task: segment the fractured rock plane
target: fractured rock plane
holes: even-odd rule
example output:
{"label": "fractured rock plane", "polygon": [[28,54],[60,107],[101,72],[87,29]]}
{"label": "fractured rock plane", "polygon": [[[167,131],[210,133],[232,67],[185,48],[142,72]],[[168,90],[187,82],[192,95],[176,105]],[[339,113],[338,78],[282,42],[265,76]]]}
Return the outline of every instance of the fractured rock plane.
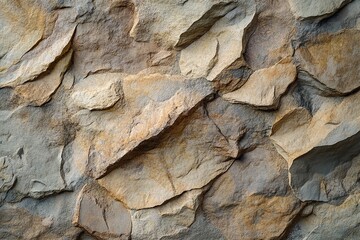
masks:
{"label": "fractured rock plane", "polygon": [[360,240],[360,0],[50,0],[0,0],[0,239],[9,240],[116,240],[338,240]]}

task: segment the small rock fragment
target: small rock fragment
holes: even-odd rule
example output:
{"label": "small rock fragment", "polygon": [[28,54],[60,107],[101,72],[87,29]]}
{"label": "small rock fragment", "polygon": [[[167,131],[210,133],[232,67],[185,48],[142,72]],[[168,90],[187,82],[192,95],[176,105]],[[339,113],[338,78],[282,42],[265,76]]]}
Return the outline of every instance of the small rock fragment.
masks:
{"label": "small rock fragment", "polygon": [[105,109],[111,107],[123,97],[121,85],[122,74],[111,73],[99,74],[94,74],[82,79],[80,83],[75,84],[71,97],[74,102],[77,106],[91,110],[100,110]]}

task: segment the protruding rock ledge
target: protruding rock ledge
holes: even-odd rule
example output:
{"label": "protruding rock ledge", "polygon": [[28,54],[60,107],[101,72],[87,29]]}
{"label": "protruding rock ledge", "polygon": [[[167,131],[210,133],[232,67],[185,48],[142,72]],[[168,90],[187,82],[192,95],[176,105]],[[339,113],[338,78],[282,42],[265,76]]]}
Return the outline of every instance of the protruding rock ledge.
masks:
{"label": "protruding rock ledge", "polygon": [[72,55],[72,50],[70,50],[63,58],[59,60],[49,74],[39,78],[34,81],[27,82],[14,88],[14,93],[22,99],[20,101],[29,105],[40,106],[47,102],[51,99],[51,95],[57,90],[60,85],[64,75],[71,61]]}
{"label": "protruding rock ledge", "polygon": [[124,164],[97,181],[106,188],[112,195],[126,204],[129,208],[134,209],[150,208],[159,205],[172,198],[186,191],[202,188],[219,175],[228,169],[238,154],[238,149],[237,144],[231,144],[229,140],[223,135],[213,121],[208,117],[206,112],[203,108],[199,108],[187,118],[180,122],[165,135],[161,144],[155,148],[129,160]]}
{"label": "protruding rock ledge", "polygon": [[360,152],[360,125],[359,110],[360,93],[345,98],[340,104],[336,99],[335,100],[324,103],[313,117],[306,109],[302,108],[292,109],[278,121],[274,125],[271,137],[275,144],[280,154],[288,161],[290,178],[290,184],[298,198],[304,201],[314,200],[319,201],[330,201],[342,197],[346,194],[347,189],[344,188],[343,183],[349,164]]}
{"label": "protruding rock ledge", "polygon": [[173,125],[175,121],[185,115],[205,99],[213,94],[213,89],[210,83],[205,79],[187,79],[182,76],[176,75],[172,75],[151,74],[149,75],[131,75],[124,78],[122,82],[123,93],[124,93],[123,105],[120,109],[116,109],[112,112],[108,112],[103,114],[94,112],[79,112],[77,116],[80,122],[92,122],[92,124],[83,128],[83,132],[88,132],[91,146],[89,152],[88,173],[97,178],[101,177],[116,167],[124,157],[132,153],[140,145],[150,141],[168,128]]}
{"label": "protruding rock ledge", "polygon": [[285,93],[291,83],[295,81],[296,77],[296,68],[290,59],[286,59],[269,68],[263,69],[258,70],[253,73],[244,85],[237,90],[223,95],[223,98],[233,103],[241,103],[250,105],[258,108],[265,109],[275,109],[278,107],[281,96]]}
{"label": "protruding rock ledge", "polygon": [[[75,31],[76,26],[72,26],[74,27],[69,28],[67,32],[62,34],[61,37],[54,39],[49,39],[54,41],[48,44],[48,46],[40,52],[31,58],[27,59],[12,67],[7,71],[0,74],[0,88],[5,87],[15,87],[26,82],[33,80],[42,73],[46,71],[52,63],[53,63],[58,59],[70,49],[70,42]],[[53,35],[56,37],[58,32]]]}
{"label": "protruding rock ledge", "polygon": [[98,74],[91,75],[83,79],[77,84],[75,84],[71,97],[73,101],[77,106],[91,110],[99,110],[108,108],[112,106],[122,98],[123,98],[123,94],[121,84],[124,74],[114,73],[102,73]]}
{"label": "protruding rock ledge", "polygon": [[216,21],[233,9],[238,5],[237,1],[233,0],[179,1],[180,0],[168,1],[164,1],[160,2],[156,0],[145,1],[137,0],[135,3],[135,17],[134,24],[129,34],[137,41],[148,41],[152,40],[157,42],[165,48],[177,47],[182,48],[187,46],[207,32]]}
{"label": "protruding rock ledge", "polygon": [[179,63],[182,75],[190,77],[205,77],[212,82],[221,72],[242,57],[243,49],[244,32],[249,26],[255,15],[255,4],[251,1],[248,3],[243,3],[220,19],[212,26],[210,30],[186,48],[181,51]]}

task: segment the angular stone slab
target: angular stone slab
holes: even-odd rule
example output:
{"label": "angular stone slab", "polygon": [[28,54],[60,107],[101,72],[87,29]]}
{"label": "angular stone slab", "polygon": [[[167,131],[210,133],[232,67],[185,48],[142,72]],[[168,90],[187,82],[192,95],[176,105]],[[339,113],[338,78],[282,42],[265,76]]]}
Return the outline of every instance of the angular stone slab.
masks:
{"label": "angular stone slab", "polygon": [[131,220],[129,211],[119,202],[110,197],[105,190],[95,184],[90,184],[84,186],[79,195],[76,206],[73,222],[75,225],[81,227],[94,236],[100,239],[129,239],[131,231]]}
{"label": "angular stone slab", "polygon": [[155,148],[144,153],[128,161],[99,180],[100,185],[104,186],[112,195],[126,204],[129,208],[134,209],[150,208],[159,205],[172,198],[186,191],[203,187],[216,177],[227,170],[238,153],[238,148],[236,144],[230,144],[228,139],[224,137],[222,133],[210,118],[208,118],[204,109],[200,108],[187,118],[180,122],[164,136],[162,143]]}
{"label": "angular stone slab", "polygon": [[193,77],[205,77],[212,82],[221,72],[242,57],[243,49],[243,42],[244,32],[252,21],[255,14],[255,4],[245,3],[238,3],[238,6],[215,23],[208,32],[186,48],[182,50],[179,62],[181,73],[186,76]]}
{"label": "angular stone slab", "polygon": [[291,63],[289,59],[285,59],[285,60],[271,67],[265,69],[261,69],[254,72],[243,86],[236,90],[227,94],[223,95],[223,98],[233,103],[241,103],[250,105],[258,108],[267,109],[273,109],[278,107],[281,96],[285,93],[291,83],[295,81],[296,77],[296,69],[295,64]]}
{"label": "angular stone slab", "polygon": [[305,71],[304,76],[299,75],[299,78],[314,86],[331,95],[345,95],[360,88],[360,83],[358,80],[360,77],[360,73],[357,68],[360,63],[360,48],[359,44],[360,38],[360,31],[356,30],[345,30],[334,35],[323,34],[314,39],[307,42],[302,46],[296,50],[295,58],[299,61],[301,70]]}
{"label": "angular stone slab", "polygon": [[102,74],[94,74],[87,77],[81,80],[81,82],[75,85],[71,97],[73,101],[77,106],[91,110],[99,110],[108,108],[112,106],[122,98],[123,96],[121,85],[122,74],[112,73],[106,73]]}

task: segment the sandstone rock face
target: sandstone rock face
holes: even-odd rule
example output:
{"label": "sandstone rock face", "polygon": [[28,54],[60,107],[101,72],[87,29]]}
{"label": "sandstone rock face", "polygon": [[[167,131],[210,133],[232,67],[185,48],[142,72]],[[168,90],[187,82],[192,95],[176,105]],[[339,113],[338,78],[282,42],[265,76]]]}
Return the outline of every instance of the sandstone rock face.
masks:
{"label": "sandstone rock face", "polygon": [[[360,51],[357,44],[356,44],[360,38],[360,31],[355,31],[347,30],[330,37],[323,35],[299,48],[296,52],[299,59],[300,65],[304,72],[305,80],[311,77],[315,80],[310,80],[308,84],[318,85],[320,89],[331,94],[347,94],[359,88],[360,84],[357,80],[359,77],[356,67],[358,64],[358,56]],[[316,82],[320,82],[320,84],[316,84]],[[305,78],[307,74],[309,77]]]}
{"label": "sandstone rock face", "polygon": [[[55,39],[51,42],[52,39],[50,38],[49,46],[44,49],[40,53],[33,57],[23,61],[9,69],[10,70],[0,75],[0,87],[13,87],[34,79],[42,73],[46,71],[53,62],[69,49],[69,43],[72,37],[76,27],[71,27],[66,33],[62,33],[61,37]],[[58,36],[59,32],[54,38]]]}
{"label": "sandstone rock face", "polygon": [[[238,149],[236,144],[231,144],[218,128],[216,124],[207,116],[205,110],[201,108],[191,115],[191,120],[184,120],[166,134],[162,143],[155,148],[132,159],[124,166],[120,166],[98,181],[102,185],[118,199],[125,203],[129,208],[136,209],[147,208],[159,205],[169,199],[193,188],[199,189],[203,187],[220,174],[227,170],[231,164],[233,159],[238,155]],[[183,156],[181,153],[187,153]]]}
{"label": "sandstone rock face", "polygon": [[2,6],[0,14],[0,21],[2,28],[0,35],[1,40],[0,49],[0,72],[6,71],[12,64],[16,64],[22,57],[29,50],[42,39],[45,29],[45,21],[47,14],[42,8],[35,4],[35,1],[28,1],[8,2],[4,0],[0,2]]}
{"label": "sandstone rock face", "polygon": [[[347,191],[342,182],[346,176],[346,172],[349,167],[347,162],[352,160],[359,152],[358,140],[359,130],[358,109],[351,104],[358,103],[359,95],[358,93],[344,99],[342,102],[327,102],[312,116],[305,108],[296,108],[291,110],[283,116],[280,120],[276,122],[272,130],[272,137],[281,154],[288,160],[291,184],[300,199],[305,200],[313,200],[328,201],[339,197],[345,195]],[[315,137],[307,138],[312,132],[316,132]],[[296,129],[290,133],[290,129]],[[353,181],[352,185],[357,184]]]}
{"label": "sandstone rock face", "polygon": [[84,79],[78,84],[74,85],[74,91],[71,97],[73,102],[80,107],[85,108],[91,110],[99,110],[108,108],[114,105],[122,97],[121,82],[121,75],[117,74],[95,74],[88,77]]}
{"label": "sandstone rock face", "polygon": [[291,192],[287,184],[286,164],[284,160],[274,149],[269,149],[261,147],[243,155],[243,158],[234,162],[230,169],[215,181],[213,186],[206,194],[204,198],[204,210],[214,225],[219,228],[224,235],[225,239],[273,239],[282,235],[287,226],[296,215],[301,208],[301,203]]}
{"label": "sandstone rock face", "polygon": [[289,3],[293,12],[297,18],[302,19],[312,18],[317,17],[325,17],[332,14],[341,7],[345,4],[349,2],[349,0],[333,0],[325,1],[297,0],[289,0]]}
{"label": "sandstone rock face", "polygon": [[101,239],[128,239],[131,231],[131,221],[129,212],[121,203],[116,201],[107,195],[106,191],[95,185],[85,185],[80,194],[77,204],[77,209],[74,217],[73,222],[95,236]]}
{"label": "sandstone rock face", "polygon": [[51,72],[43,77],[41,77],[35,81],[28,82],[19,86],[15,87],[14,92],[18,97],[22,99],[21,101],[30,105],[38,106],[42,105],[50,100],[52,94],[57,90],[61,83],[63,77],[71,60],[72,54],[72,50],[56,64]]}
{"label": "sandstone rock face", "polygon": [[0,0],[0,239],[74,239],[87,240],[102,239],[169,240],[178,239],[201,240],[251,240],[360,239],[359,217],[360,127],[360,86],[359,79],[360,1],[342,0],[314,1],[210,0],[24,0],[11,1]]}
{"label": "sandstone rock face", "polygon": [[196,212],[200,204],[202,189],[196,189],[187,192],[176,198],[175,198],[161,206],[155,207],[155,208],[132,211],[132,218],[133,224],[132,235],[132,239],[178,239],[182,237],[181,233],[186,232],[195,220]]}
{"label": "sandstone rock face", "polygon": [[[193,77],[205,77],[210,80],[214,80],[221,72],[242,57],[243,49],[243,42],[244,32],[253,19],[255,13],[254,4],[244,1],[244,2],[215,23],[210,30],[193,43],[186,48],[182,50],[179,62],[180,69],[182,74]],[[203,61],[197,61],[200,57]]]}
{"label": "sandstone rock face", "polygon": [[285,92],[290,84],[295,80],[296,76],[296,69],[295,65],[290,62],[280,62],[272,67],[255,71],[241,88],[233,92],[225,94],[223,98],[231,102],[236,103],[242,103],[251,105],[256,107],[263,108],[276,108],[280,100],[280,98]]}

